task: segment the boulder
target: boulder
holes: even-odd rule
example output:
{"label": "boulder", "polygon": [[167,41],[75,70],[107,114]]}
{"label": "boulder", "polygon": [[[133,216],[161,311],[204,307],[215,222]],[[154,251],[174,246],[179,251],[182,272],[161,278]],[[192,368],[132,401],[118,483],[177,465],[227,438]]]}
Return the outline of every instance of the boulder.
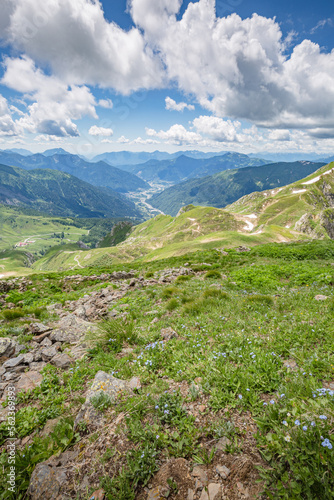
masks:
{"label": "boulder", "polygon": [[221,500],[222,498],[222,488],[220,484],[216,483],[210,483],[208,486],[207,491],[203,490],[201,495],[200,500]]}
{"label": "boulder", "polygon": [[324,301],[328,299],[330,297],[323,295],[316,295],[315,298],[316,301]]}
{"label": "boulder", "polygon": [[162,328],[161,331],[161,336],[163,340],[168,341],[174,338],[177,338],[178,336],[176,332],[170,327],[166,328]]}
{"label": "boulder", "polygon": [[240,253],[245,252],[249,252],[251,249],[245,246],[242,245],[238,247],[237,246],[236,251]]}
{"label": "boulder", "polygon": [[31,500],[55,500],[59,498],[61,486],[67,482],[67,476],[65,470],[60,468],[51,467],[43,463],[37,465],[32,474],[28,490],[28,495]]}
{"label": "boulder", "polygon": [[22,355],[19,356],[8,360],[3,364],[3,367],[7,370],[15,367],[23,363],[24,363],[24,356]]}
{"label": "boulder", "polygon": [[43,361],[47,362],[51,360],[58,352],[58,350],[54,347],[56,346],[52,346],[50,347],[44,347],[41,351],[41,356]]}

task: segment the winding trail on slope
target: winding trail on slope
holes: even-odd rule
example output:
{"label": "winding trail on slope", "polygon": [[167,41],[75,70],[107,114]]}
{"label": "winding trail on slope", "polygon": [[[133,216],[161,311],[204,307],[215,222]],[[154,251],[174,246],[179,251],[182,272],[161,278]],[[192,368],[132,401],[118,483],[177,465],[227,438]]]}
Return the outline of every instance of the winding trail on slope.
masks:
{"label": "winding trail on slope", "polygon": [[77,263],[80,268],[84,268],[84,266],[82,266],[78,259],[79,259],[79,256],[78,255],[74,257],[74,261]]}

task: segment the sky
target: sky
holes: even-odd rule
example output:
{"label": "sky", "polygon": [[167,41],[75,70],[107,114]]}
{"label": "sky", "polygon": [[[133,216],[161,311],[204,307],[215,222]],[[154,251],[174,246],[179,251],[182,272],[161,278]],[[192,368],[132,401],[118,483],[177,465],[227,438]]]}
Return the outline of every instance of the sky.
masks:
{"label": "sky", "polygon": [[26,148],[34,152],[60,147],[77,154],[92,156],[107,151],[174,151],[192,149],[207,151],[271,152],[334,153],[334,3],[327,0],[216,0],[74,0],[1,0],[0,29],[0,149]]}

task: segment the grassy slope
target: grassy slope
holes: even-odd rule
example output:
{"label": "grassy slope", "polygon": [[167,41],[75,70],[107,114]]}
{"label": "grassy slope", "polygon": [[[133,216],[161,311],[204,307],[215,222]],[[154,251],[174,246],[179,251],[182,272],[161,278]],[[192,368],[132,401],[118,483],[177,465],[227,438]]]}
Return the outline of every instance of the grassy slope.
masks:
{"label": "grassy slope", "polygon": [[151,205],[168,214],[175,215],[183,205],[191,204],[209,206],[223,207],[237,200],[241,197],[253,192],[283,186],[302,178],[310,174],[323,165],[322,163],[300,162],[292,163],[277,163],[256,167],[248,167],[241,169],[224,171],[211,176],[199,179],[193,179],[168,188],[161,193],[154,195],[149,201]]}

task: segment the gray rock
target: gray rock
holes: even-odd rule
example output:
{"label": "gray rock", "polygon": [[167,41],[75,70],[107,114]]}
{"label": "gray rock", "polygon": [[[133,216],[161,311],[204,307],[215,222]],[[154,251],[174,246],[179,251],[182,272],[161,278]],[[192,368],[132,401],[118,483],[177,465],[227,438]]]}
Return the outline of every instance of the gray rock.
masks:
{"label": "gray rock", "polygon": [[58,353],[51,359],[51,363],[57,367],[58,368],[64,369],[64,370],[68,368],[72,365],[74,364],[74,360],[71,358],[65,353]]}
{"label": "gray rock", "polygon": [[23,355],[23,363],[25,364],[29,364],[33,362],[34,361],[34,357],[33,353],[30,352]]}
{"label": "gray rock", "polygon": [[67,482],[67,478],[65,470],[61,468],[50,467],[44,463],[41,463],[36,466],[31,477],[28,492],[31,500],[57,500],[59,497],[61,486]]}
{"label": "gray rock", "polygon": [[229,475],[231,471],[226,466],[222,466],[218,465],[216,468],[217,473],[224,479],[226,479]]}
{"label": "gray rock", "polygon": [[206,486],[208,483],[208,478],[206,470],[201,466],[195,466],[192,472],[192,476],[199,479],[204,486]]}
{"label": "gray rock", "polygon": [[330,297],[323,295],[316,295],[315,298],[316,301],[324,301],[328,299]]}
{"label": "gray rock", "polygon": [[31,371],[35,371],[40,372],[46,365],[46,363],[44,362],[33,362],[29,364],[29,368]]}
{"label": "gray rock", "polygon": [[8,338],[0,338],[0,361],[2,357],[3,358],[7,358],[9,357],[14,353],[15,349],[15,343],[12,339]]}
{"label": "gray rock", "polygon": [[113,402],[116,402],[117,397],[122,393],[126,392],[130,394],[133,394],[128,382],[116,378],[100,370],[95,376],[93,383],[86,395],[86,400],[75,420],[74,427],[75,429],[79,423],[79,422],[84,421],[89,425],[96,427],[98,427],[103,424],[104,420],[103,415],[95,409],[91,403],[91,398],[101,392],[108,394]]}
{"label": "gray rock", "polygon": [[236,248],[236,251],[241,253],[242,252],[249,252],[251,249],[245,246],[241,246],[243,245],[239,246],[240,247]]}
{"label": "gray rock", "polygon": [[20,355],[20,356],[10,359],[3,364],[3,367],[7,370],[15,367],[23,363],[24,363],[24,356]]}
{"label": "gray rock", "polygon": [[50,327],[42,323],[31,323],[29,327],[31,333],[36,334],[41,334],[50,331]]}
{"label": "gray rock", "polygon": [[45,337],[40,344],[41,346],[46,347],[50,347],[52,345],[52,341],[47,337]]}
{"label": "gray rock", "polygon": [[201,495],[200,500],[221,500],[222,498],[222,489],[220,484],[216,483],[210,483],[208,486],[207,491],[203,490]]}
{"label": "gray rock", "polygon": [[43,361],[47,362],[53,358],[58,352],[58,350],[53,346],[49,347],[46,347],[41,350],[41,354],[42,358]]}
{"label": "gray rock", "polygon": [[139,378],[138,377],[134,377],[129,381],[128,385],[131,390],[133,390],[137,389],[137,390],[141,388],[141,383]]}
{"label": "gray rock", "polygon": [[164,498],[168,498],[169,494],[169,489],[166,487],[160,485],[156,487],[148,492],[147,500],[161,500]]}
{"label": "gray rock", "polygon": [[79,340],[79,336],[70,331],[60,330],[62,329],[56,329],[51,333],[49,338],[52,342],[71,343],[77,342]]}

